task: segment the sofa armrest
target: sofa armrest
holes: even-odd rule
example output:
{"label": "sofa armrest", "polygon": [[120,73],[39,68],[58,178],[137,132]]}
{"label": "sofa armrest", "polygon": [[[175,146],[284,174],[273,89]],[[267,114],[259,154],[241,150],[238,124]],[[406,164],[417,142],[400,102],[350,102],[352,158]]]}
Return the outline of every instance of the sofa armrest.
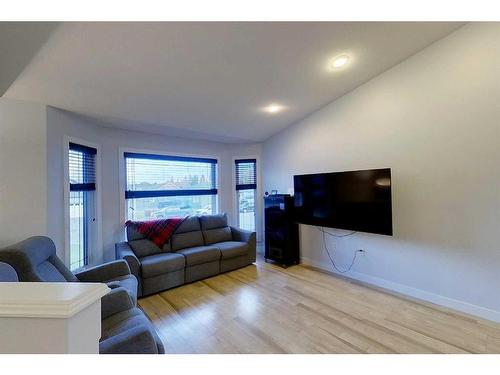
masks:
{"label": "sofa armrest", "polygon": [[107,263],[87,269],[75,275],[80,281],[87,282],[106,282],[112,279],[117,278],[121,276],[125,276],[130,274],[130,268],[125,260],[119,260]]}
{"label": "sofa armrest", "polygon": [[133,251],[129,244],[127,242],[115,243],[115,251],[117,259],[122,259],[126,261],[129,267],[132,274],[140,281],[140,273],[141,265],[140,261]]}
{"label": "sofa armrest", "polygon": [[106,295],[102,297],[101,302],[101,319],[105,319],[112,315],[131,309],[135,307],[133,302],[128,292],[125,288],[121,287],[112,287],[111,291]]}
{"label": "sofa armrest", "polygon": [[104,340],[99,343],[99,350],[100,354],[158,354],[158,348],[153,334],[147,326],[143,325],[139,325],[116,335],[110,337]]}
{"label": "sofa armrest", "polygon": [[234,241],[238,241],[245,242],[250,244],[252,241],[255,242],[255,238],[256,234],[257,233],[231,226],[232,237]]}
{"label": "sofa armrest", "polygon": [[247,231],[240,228],[235,227],[231,227],[232,237],[234,241],[239,241],[248,243],[249,249],[248,257],[250,263],[256,262],[256,232]]}

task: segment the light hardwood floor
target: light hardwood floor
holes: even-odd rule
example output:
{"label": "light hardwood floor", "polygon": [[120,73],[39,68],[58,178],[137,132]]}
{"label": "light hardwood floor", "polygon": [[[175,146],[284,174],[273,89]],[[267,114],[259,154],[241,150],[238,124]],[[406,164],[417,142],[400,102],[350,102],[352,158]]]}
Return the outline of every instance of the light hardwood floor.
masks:
{"label": "light hardwood floor", "polygon": [[139,305],[154,323],[164,343],[167,353],[500,353],[500,325],[479,319],[444,308],[403,298],[299,265],[285,269],[258,260],[257,264],[157,294],[139,300]]}

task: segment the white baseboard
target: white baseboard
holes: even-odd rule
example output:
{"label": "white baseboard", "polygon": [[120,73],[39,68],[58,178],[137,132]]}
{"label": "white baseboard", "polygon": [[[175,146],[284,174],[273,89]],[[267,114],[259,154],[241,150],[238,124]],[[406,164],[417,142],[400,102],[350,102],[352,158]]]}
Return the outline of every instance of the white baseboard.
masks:
{"label": "white baseboard", "polygon": [[323,263],[312,260],[308,258],[301,257],[301,263],[332,273],[378,287],[392,291],[414,298],[426,301],[431,303],[449,308],[484,319],[500,323],[500,311],[490,309],[447,297],[432,293],[426,291],[390,281],[380,278],[353,271],[343,274],[333,271]]}

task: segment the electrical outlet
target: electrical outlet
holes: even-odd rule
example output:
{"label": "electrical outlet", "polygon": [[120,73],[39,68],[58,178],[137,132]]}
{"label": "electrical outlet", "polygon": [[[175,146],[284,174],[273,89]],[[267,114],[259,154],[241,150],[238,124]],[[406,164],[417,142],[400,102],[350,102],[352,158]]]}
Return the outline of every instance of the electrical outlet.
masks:
{"label": "electrical outlet", "polygon": [[363,249],[358,249],[358,255],[362,257],[365,257],[367,255],[367,251]]}

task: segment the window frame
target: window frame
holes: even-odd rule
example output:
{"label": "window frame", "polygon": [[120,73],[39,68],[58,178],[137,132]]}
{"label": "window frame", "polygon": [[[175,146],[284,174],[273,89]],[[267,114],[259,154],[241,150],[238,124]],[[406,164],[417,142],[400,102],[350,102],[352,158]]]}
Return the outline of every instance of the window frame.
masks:
{"label": "window frame", "polygon": [[[127,186],[126,177],[126,154],[136,154],[157,157],[161,160],[172,158],[171,160],[178,160],[175,158],[182,158],[191,159],[194,161],[215,160],[215,186],[216,194],[213,194],[214,210],[217,214],[219,212],[220,204],[220,196],[221,190],[219,186],[220,182],[220,156],[216,155],[195,154],[172,152],[163,150],[141,149],[137,149],[125,147],[119,147],[119,178],[120,214],[120,221],[123,226],[127,219],[127,203],[126,190]],[[206,190],[195,189],[190,191],[194,193],[185,195],[210,195],[205,193]],[[162,193],[159,191],[157,196],[167,196],[182,195],[178,193]],[[121,232],[122,239],[126,238],[124,229]],[[140,198],[141,192],[134,198]],[[189,190],[181,190],[185,192]]]}
{"label": "window frame", "polygon": [[232,161],[232,174],[231,187],[233,198],[232,200],[233,204],[233,209],[234,221],[238,227],[239,225],[239,217],[238,194],[238,190],[236,190],[236,161],[241,160],[255,160],[256,164],[256,178],[255,201],[255,230],[257,238],[257,242],[262,242],[263,214],[263,199],[261,199],[262,195],[261,160],[260,156],[253,154],[248,155],[243,155],[233,156]]}
{"label": "window frame", "polygon": [[63,246],[64,252],[62,257],[65,264],[68,268],[71,266],[70,261],[71,250],[70,235],[70,191],[69,168],[69,157],[70,143],[73,143],[92,148],[97,150],[95,157],[95,184],[96,184],[94,197],[95,201],[95,221],[92,230],[95,241],[94,246],[90,246],[88,250],[88,265],[74,271],[76,271],[99,264],[103,262],[103,255],[102,251],[103,247],[102,234],[102,208],[101,173],[102,149],[101,145],[79,138],[65,135],[63,138],[63,166],[64,170],[63,187],[64,232]]}

